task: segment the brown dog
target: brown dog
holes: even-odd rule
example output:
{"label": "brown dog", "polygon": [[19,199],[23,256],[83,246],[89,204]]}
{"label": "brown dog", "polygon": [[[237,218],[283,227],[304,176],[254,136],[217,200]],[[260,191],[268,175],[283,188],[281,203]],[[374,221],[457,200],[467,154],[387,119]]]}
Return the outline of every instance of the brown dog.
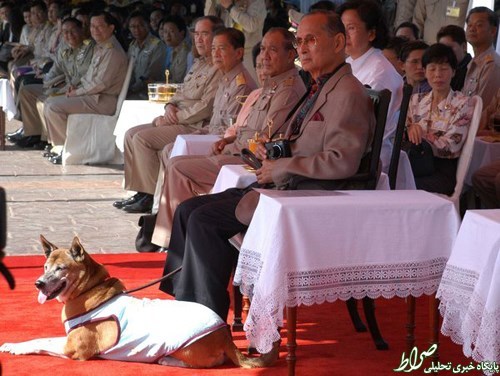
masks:
{"label": "brown dog", "polygon": [[[272,365],[278,357],[278,346],[274,347],[271,352],[256,358],[248,358],[239,351],[233,342],[227,326],[214,312],[200,304],[157,299],[153,300],[135,298],[122,293],[126,289],[119,279],[111,278],[104,266],[94,261],[84,249],[76,236],[73,241],[70,249],[59,249],[40,235],[43,249],[47,258],[44,268],[44,273],[35,283],[39,293],[38,299],[40,303],[56,298],[63,303],[62,320],[66,326],[67,337],[39,339],[15,344],[7,343],[0,347],[0,351],[16,354],[48,354],[80,360],[85,360],[95,357],[118,360],[131,361],[156,362],[160,364],[200,368],[214,367],[223,363],[226,355],[235,365],[246,368],[266,367]],[[171,317],[171,311],[178,311],[181,317],[177,320]],[[200,324],[198,329],[184,328],[188,324]],[[166,338],[173,339],[174,344],[166,343]],[[165,322],[171,326],[163,327]]]}

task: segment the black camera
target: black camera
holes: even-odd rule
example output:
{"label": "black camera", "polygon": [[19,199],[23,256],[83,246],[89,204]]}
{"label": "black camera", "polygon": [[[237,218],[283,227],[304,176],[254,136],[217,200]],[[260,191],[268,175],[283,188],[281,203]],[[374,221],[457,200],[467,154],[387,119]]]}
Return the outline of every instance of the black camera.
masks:
{"label": "black camera", "polygon": [[290,141],[286,139],[278,139],[265,143],[264,145],[266,149],[266,154],[269,159],[273,160],[283,158],[290,157],[292,156],[291,151],[290,145]]}

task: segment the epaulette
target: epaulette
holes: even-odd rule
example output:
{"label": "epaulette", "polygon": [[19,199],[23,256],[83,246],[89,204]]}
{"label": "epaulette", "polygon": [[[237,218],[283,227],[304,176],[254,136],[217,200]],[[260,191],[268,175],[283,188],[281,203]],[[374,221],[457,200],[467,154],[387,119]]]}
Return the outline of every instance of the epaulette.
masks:
{"label": "epaulette", "polygon": [[296,78],[292,76],[290,77],[289,77],[285,80],[283,81],[283,85],[286,86],[293,86],[295,79]]}
{"label": "epaulette", "polygon": [[243,71],[236,76],[236,85],[238,86],[245,85],[246,83],[246,79],[243,73]]}

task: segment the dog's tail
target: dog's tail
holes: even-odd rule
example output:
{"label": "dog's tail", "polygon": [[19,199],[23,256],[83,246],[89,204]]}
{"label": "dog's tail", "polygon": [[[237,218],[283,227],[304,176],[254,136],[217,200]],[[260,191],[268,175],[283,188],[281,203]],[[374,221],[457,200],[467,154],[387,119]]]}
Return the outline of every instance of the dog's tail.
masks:
{"label": "dog's tail", "polygon": [[273,347],[269,353],[263,354],[257,357],[248,357],[243,354],[236,346],[232,340],[230,333],[228,333],[229,341],[226,341],[226,345],[224,351],[227,357],[236,365],[243,368],[258,368],[269,367],[273,365],[278,358],[279,354],[279,342],[275,343]]}

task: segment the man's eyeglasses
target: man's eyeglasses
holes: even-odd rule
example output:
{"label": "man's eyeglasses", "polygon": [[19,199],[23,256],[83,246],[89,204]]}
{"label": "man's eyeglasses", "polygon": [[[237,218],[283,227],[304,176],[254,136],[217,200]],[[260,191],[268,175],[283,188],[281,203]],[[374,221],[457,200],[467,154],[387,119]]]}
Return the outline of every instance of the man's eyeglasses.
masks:
{"label": "man's eyeglasses", "polygon": [[302,47],[302,45],[304,45],[310,48],[317,45],[317,38],[313,35],[307,35],[306,37],[302,38],[296,38],[294,45],[294,46],[296,49]]}

